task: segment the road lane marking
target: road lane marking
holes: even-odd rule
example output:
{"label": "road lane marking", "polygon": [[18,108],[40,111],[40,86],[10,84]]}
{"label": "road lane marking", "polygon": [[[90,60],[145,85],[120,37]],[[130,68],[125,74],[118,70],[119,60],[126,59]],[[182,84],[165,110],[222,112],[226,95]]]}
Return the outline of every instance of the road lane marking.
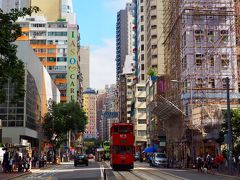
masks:
{"label": "road lane marking", "polygon": [[101,164],[100,166],[101,178],[102,179],[104,180],[104,166]]}

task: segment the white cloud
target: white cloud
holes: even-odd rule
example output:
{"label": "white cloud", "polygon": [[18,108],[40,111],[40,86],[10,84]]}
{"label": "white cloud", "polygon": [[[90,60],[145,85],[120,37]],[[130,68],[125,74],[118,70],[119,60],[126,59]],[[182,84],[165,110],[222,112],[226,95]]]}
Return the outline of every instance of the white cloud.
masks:
{"label": "white cloud", "polygon": [[107,9],[111,11],[116,12],[120,10],[125,8],[126,4],[126,3],[131,2],[133,1],[131,0],[105,0],[104,5]]}
{"label": "white cloud", "polygon": [[102,89],[104,88],[106,84],[115,84],[116,80],[116,65],[115,56],[116,52],[115,47],[115,39],[104,39],[103,42],[102,46],[96,47],[96,46],[90,49],[90,86],[93,88],[98,89]]}

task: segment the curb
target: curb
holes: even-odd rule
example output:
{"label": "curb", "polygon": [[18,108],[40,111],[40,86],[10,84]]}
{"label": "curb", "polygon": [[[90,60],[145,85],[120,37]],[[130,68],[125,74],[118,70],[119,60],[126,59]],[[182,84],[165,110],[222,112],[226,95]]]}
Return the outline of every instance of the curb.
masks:
{"label": "curb", "polygon": [[[9,180],[18,178],[24,176],[26,176],[33,173],[32,172],[31,170],[28,172],[26,172],[13,177],[7,178],[4,180]],[[36,168],[36,169],[40,170],[48,169],[54,166],[46,166],[48,167]],[[34,170],[35,170],[35,169],[34,169]]]}
{"label": "curb", "polygon": [[[214,174],[212,174],[212,175],[224,177],[228,178],[235,179],[239,180],[240,178],[239,176],[234,176],[230,175],[222,174],[218,172],[214,172]],[[190,169],[193,171],[195,171],[195,169]]]}
{"label": "curb", "polygon": [[18,175],[14,177],[6,178],[6,180],[9,180],[17,178],[31,174],[33,172],[29,171],[31,172],[26,172]]}
{"label": "curb", "polygon": [[217,173],[216,173],[213,175],[220,176],[233,179],[238,179],[239,180],[240,178],[239,176],[234,176],[228,175]]}

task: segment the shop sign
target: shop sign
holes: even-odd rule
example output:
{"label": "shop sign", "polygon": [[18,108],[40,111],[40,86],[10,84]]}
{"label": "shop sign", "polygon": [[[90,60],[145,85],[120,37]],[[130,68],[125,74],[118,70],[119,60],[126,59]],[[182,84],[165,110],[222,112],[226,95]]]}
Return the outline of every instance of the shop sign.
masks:
{"label": "shop sign", "polygon": [[68,54],[67,73],[67,102],[73,101],[77,101],[77,91],[78,83],[77,79],[78,71],[78,47],[77,40],[78,36],[77,27],[73,26],[71,27],[69,27],[68,36]]}

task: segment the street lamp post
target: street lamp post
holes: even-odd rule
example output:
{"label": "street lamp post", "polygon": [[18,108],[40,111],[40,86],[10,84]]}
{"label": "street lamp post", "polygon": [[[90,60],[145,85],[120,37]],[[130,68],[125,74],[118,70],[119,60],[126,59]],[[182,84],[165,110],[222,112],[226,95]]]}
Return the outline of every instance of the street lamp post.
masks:
{"label": "street lamp post", "polygon": [[229,93],[230,87],[229,79],[227,76],[226,80],[227,94],[227,115],[228,131],[228,139],[227,137],[228,145],[228,164],[229,172],[233,171],[232,170],[232,159],[233,161],[232,154],[233,149],[232,138],[232,125],[231,120],[230,103],[230,91]]}

